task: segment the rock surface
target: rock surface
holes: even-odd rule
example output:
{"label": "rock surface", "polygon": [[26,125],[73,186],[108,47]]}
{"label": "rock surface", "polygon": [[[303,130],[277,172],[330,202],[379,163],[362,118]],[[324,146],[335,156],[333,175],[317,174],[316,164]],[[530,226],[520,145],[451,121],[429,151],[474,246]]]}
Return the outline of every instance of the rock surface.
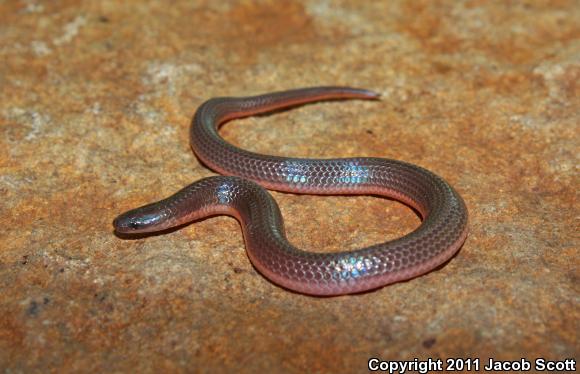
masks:
{"label": "rock surface", "polygon": [[[359,372],[366,370],[368,357],[404,360],[453,357],[510,359],[546,357],[551,359],[578,358],[579,324],[578,186],[580,46],[580,6],[574,1],[487,2],[483,1],[293,2],[263,1],[76,1],[44,2],[0,1],[0,372],[181,371]],[[272,115],[239,120],[225,126],[221,132],[230,142],[256,152],[299,157],[373,156],[395,158],[422,165],[447,179],[463,195],[470,212],[470,234],[462,250],[445,266],[422,277],[363,294],[333,298],[313,298],[284,291],[258,274],[248,261],[238,223],[230,217],[211,218],[164,235],[128,240],[113,235],[111,220],[125,210],[165,197],[188,183],[214,173],[199,163],[188,146],[188,125],[197,106],[212,96],[256,94],[275,90],[325,84],[345,84],[381,91],[383,101],[322,103]],[[299,247],[321,251],[353,249],[402,236],[420,224],[411,210],[398,202],[370,197],[323,197],[273,193],[285,217],[289,238]]]}

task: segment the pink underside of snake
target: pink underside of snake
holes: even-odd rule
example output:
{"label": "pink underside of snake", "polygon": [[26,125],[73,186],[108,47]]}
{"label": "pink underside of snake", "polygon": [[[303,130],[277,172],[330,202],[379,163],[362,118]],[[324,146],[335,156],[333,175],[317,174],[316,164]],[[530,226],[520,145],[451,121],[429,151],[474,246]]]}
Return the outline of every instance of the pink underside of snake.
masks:
{"label": "pink underside of snake", "polygon": [[[236,218],[241,224],[248,256],[257,270],[274,283],[301,293],[316,295],[338,295],[365,291],[427,273],[451,258],[464,243],[468,230],[468,217],[464,202],[454,189],[441,178],[418,166],[394,160],[377,158],[324,159],[304,159],[262,155],[240,149],[228,143],[219,136],[217,130],[220,125],[229,120],[322,100],[347,99],[376,99],[378,95],[370,91],[345,87],[313,87],[250,97],[210,99],[198,109],[191,126],[191,145],[197,156],[210,168],[222,174],[238,177],[212,177],[192,184],[169,198],[123,214],[116,219],[114,224],[117,231],[123,233],[157,231],[211,215],[227,214]],[[336,253],[322,253],[300,250],[287,241],[280,212],[273,198],[262,187],[285,192],[315,194],[369,194],[385,196],[398,200],[416,209],[423,219],[421,226],[402,238],[361,249]]]}

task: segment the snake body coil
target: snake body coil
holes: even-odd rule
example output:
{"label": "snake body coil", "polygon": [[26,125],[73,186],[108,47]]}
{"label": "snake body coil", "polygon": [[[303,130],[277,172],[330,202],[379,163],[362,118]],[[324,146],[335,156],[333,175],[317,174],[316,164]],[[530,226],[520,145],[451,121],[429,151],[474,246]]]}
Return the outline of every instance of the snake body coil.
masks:
{"label": "snake body coil", "polygon": [[[306,159],[262,155],[240,149],[226,142],[217,132],[219,125],[229,120],[317,101],[337,99],[376,99],[378,95],[370,91],[345,87],[313,87],[240,98],[214,98],[207,101],[197,110],[191,128],[191,145],[195,153],[206,165],[222,174],[235,176],[218,176],[203,179],[190,185],[168,198],[125,213],[116,218],[113,224],[118,233],[133,233],[158,231],[211,215],[222,214],[234,216],[241,224],[248,255],[254,266],[267,278],[284,287],[303,293],[317,295],[336,295],[365,291],[426,273],[448,260],[460,248],[466,237],[468,216],[464,202],[455,190],[444,180],[426,169],[404,162],[381,158]],[[281,214],[277,204],[263,187],[286,192],[316,194],[371,194],[387,196],[403,202],[416,209],[422,217],[422,223],[416,230],[399,239],[356,250],[337,253],[318,253],[303,251],[293,246],[286,238]]]}

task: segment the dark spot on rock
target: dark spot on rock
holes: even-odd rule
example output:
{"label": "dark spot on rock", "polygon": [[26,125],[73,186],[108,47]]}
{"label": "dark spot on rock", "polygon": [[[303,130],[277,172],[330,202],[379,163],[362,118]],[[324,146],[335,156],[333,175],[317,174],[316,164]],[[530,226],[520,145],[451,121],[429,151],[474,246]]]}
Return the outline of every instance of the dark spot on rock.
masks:
{"label": "dark spot on rock", "polygon": [[446,64],[438,62],[434,62],[432,65],[435,72],[442,74],[445,74],[451,71],[452,71],[452,67]]}
{"label": "dark spot on rock", "polygon": [[431,338],[424,340],[422,343],[423,347],[428,349],[433,347],[434,346],[436,342],[436,338]]}
{"label": "dark spot on rock", "polygon": [[244,272],[244,270],[243,269],[238,267],[234,267],[233,269],[234,273],[239,274]]}
{"label": "dark spot on rock", "polygon": [[372,130],[368,129],[366,131],[367,134],[374,135],[374,132]]}
{"label": "dark spot on rock", "polygon": [[39,310],[39,306],[37,302],[32,300],[27,310],[27,314],[30,316],[35,316],[38,314]]}
{"label": "dark spot on rock", "polygon": [[28,257],[29,257],[28,255],[24,255],[22,258],[21,264],[24,265],[26,265],[28,262]]}
{"label": "dark spot on rock", "polygon": [[43,300],[43,304],[45,305],[49,303],[50,301],[51,300],[47,297],[44,297]]}
{"label": "dark spot on rock", "polygon": [[109,23],[110,21],[111,20],[107,17],[103,15],[102,15],[100,16],[99,16],[98,20],[100,21],[98,22],[105,23]]}

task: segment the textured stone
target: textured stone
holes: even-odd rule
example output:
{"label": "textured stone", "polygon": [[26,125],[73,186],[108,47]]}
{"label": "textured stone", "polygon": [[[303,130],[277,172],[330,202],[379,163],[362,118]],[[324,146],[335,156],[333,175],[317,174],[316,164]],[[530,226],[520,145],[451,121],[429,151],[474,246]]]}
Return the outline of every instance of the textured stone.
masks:
{"label": "textured stone", "polygon": [[[580,44],[580,8],[575,1],[493,2],[481,1],[301,1],[77,1],[22,1],[0,1],[0,361],[0,368],[5,372],[52,371],[188,371],[361,372],[372,355],[386,359],[457,357],[511,359],[545,357],[555,359],[578,357],[579,325],[578,183]],[[422,165],[446,178],[464,196],[470,212],[470,235],[460,253],[440,269],[419,278],[359,295],[330,298],[306,297],[277,287],[258,274],[247,259],[239,226],[231,217],[210,218],[164,235],[128,240],[113,235],[111,220],[123,211],[166,196],[190,182],[214,174],[198,162],[188,146],[188,127],[196,107],[211,96],[244,95],[322,84],[345,84],[377,90],[383,94],[382,102],[337,102],[312,105],[281,113],[236,121],[223,127],[224,138],[246,149],[269,154],[304,157],[374,156],[396,158]],[[402,203],[371,197],[321,197],[274,193],[285,218],[289,237],[297,246],[318,251],[353,249],[401,236],[417,227],[420,220]]]}

